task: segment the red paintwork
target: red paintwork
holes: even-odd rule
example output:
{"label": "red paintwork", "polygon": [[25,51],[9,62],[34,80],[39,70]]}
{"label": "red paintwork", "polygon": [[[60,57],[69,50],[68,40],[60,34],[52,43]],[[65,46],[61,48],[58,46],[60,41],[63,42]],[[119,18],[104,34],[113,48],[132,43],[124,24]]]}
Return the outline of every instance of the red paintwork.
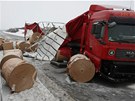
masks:
{"label": "red paintwork", "polygon": [[[99,40],[96,39],[91,32],[93,22],[96,21],[104,21],[102,20],[108,21],[110,16],[114,16],[121,17],[121,16],[126,17],[135,18],[135,12],[133,11],[129,11],[113,10],[113,8],[108,8],[98,5],[91,5],[89,11],[88,11],[81,15],[70,21],[66,24],[66,29],[69,36],[68,37],[64,42],[61,47],[67,47],[67,43],[71,41],[75,41],[79,43],[81,46],[84,45],[85,45],[84,54],[86,54],[91,60],[95,65],[96,69],[96,72],[99,72],[100,70],[101,64],[101,60],[105,60],[120,61],[134,61],[135,63],[135,59],[119,59],[115,58],[115,54],[114,56],[111,56],[108,54],[109,50],[116,50],[116,48],[122,49],[135,50],[135,44],[130,43],[109,42],[108,39],[108,30],[106,25],[105,32],[105,36],[103,39],[105,43],[106,41],[106,45],[104,45],[100,44]],[[80,52],[82,52],[82,48],[81,47]],[[92,51],[91,49],[92,47]]]}
{"label": "red paintwork", "polygon": [[38,32],[42,35],[44,35],[44,34],[38,24],[39,23],[34,22],[36,23],[30,24],[25,23],[25,30],[24,34],[26,35],[27,29],[32,30],[34,32]]}

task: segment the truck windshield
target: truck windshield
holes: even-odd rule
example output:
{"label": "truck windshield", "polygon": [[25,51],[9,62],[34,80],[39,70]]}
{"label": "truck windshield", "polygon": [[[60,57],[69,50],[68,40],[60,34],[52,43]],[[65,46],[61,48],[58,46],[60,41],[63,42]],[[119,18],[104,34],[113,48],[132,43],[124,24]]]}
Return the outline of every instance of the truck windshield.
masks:
{"label": "truck windshield", "polygon": [[108,36],[109,40],[108,38],[109,41],[120,42],[131,43],[135,43],[135,25],[123,25],[117,24],[117,25],[113,27],[108,29],[109,31]]}

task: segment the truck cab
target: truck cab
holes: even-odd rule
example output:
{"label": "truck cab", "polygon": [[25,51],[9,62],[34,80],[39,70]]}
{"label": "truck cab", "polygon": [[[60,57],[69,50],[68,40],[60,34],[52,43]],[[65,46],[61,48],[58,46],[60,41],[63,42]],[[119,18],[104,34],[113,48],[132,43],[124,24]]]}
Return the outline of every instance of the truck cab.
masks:
{"label": "truck cab", "polygon": [[87,35],[87,40],[85,49],[85,53],[92,61],[95,64],[96,72],[98,72],[103,76],[109,79],[114,81],[118,81],[128,79],[133,79],[135,76],[135,12],[128,9],[124,10],[115,10],[112,8],[106,8],[102,6],[96,5],[92,5],[90,8],[88,15],[89,15],[89,20]]}

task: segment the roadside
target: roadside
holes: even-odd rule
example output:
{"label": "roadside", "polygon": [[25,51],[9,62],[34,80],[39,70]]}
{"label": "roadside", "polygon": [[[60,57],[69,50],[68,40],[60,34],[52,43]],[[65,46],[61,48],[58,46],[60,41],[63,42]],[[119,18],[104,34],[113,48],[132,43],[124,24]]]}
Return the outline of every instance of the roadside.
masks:
{"label": "roadside", "polygon": [[[42,61],[36,60],[32,58],[25,57],[24,59],[33,64],[36,68],[38,73],[38,77],[34,85],[31,89],[23,91],[19,93],[17,93],[11,94],[9,89],[5,83],[4,79],[3,81],[2,79],[3,84],[2,89],[3,97],[3,101],[129,101],[134,101],[135,97],[135,83],[128,83],[130,82],[120,83],[118,84],[109,82],[105,80],[100,77],[96,76],[91,82],[85,83],[78,83],[71,81],[68,77],[66,73],[66,68],[59,68],[52,65],[50,65],[49,61]],[[23,38],[17,37],[10,35],[3,35],[13,40],[23,40]],[[0,53],[0,58],[2,58],[2,50]]]}

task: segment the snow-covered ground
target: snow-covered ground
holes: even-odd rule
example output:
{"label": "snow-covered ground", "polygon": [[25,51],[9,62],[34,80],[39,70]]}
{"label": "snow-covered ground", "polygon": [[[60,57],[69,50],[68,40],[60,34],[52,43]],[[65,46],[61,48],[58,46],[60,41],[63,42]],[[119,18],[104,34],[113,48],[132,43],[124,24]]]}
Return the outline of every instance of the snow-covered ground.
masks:
{"label": "snow-covered ground", "polygon": [[23,29],[19,29],[19,31],[15,33],[4,31],[3,32],[3,33],[12,35],[22,37],[24,37],[24,30]]}
{"label": "snow-covered ground", "polygon": [[[51,63],[45,63],[45,61],[41,61],[29,58],[26,57],[27,61],[31,63],[36,67],[38,74],[37,79],[34,85],[31,89],[26,90],[19,93],[14,93],[12,94],[10,93],[11,91],[3,79],[2,77],[2,95],[3,101],[60,101],[75,101],[71,99],[74,99],[78,101],[123,101],[134,101],[135,99],[135,82],[131,83],[122,83],[118,84],[114,83],[111,83],[99,77],[93,79],[93,81],[88,83],[70,83],[66,81],[67,75],[66,76],[64,71],[60,72],[58,68],[53,68],[55,67],[49,64]],[[8,37],[13,40],[14,39],[18,38],[18,39],[22,37],[17,35],[21,32],[20,30],[18,34],[16,33],[6,33],[4,34],[0,33],[1,34],[6,37]],[[2,57],[2,51],[0,51],[0,60]]]}
{"label": "snow-covered ground", "polygon": [[38,80],[40,79],[37,79],[34,84],[32,88],[21,92],[19,93],[15,93],[11,94],[9,88],[7,86],[5,81],[3,79],[2,82],[2,95],[3,101],[59,101],[59,99],[54,97],[54,95]]}

